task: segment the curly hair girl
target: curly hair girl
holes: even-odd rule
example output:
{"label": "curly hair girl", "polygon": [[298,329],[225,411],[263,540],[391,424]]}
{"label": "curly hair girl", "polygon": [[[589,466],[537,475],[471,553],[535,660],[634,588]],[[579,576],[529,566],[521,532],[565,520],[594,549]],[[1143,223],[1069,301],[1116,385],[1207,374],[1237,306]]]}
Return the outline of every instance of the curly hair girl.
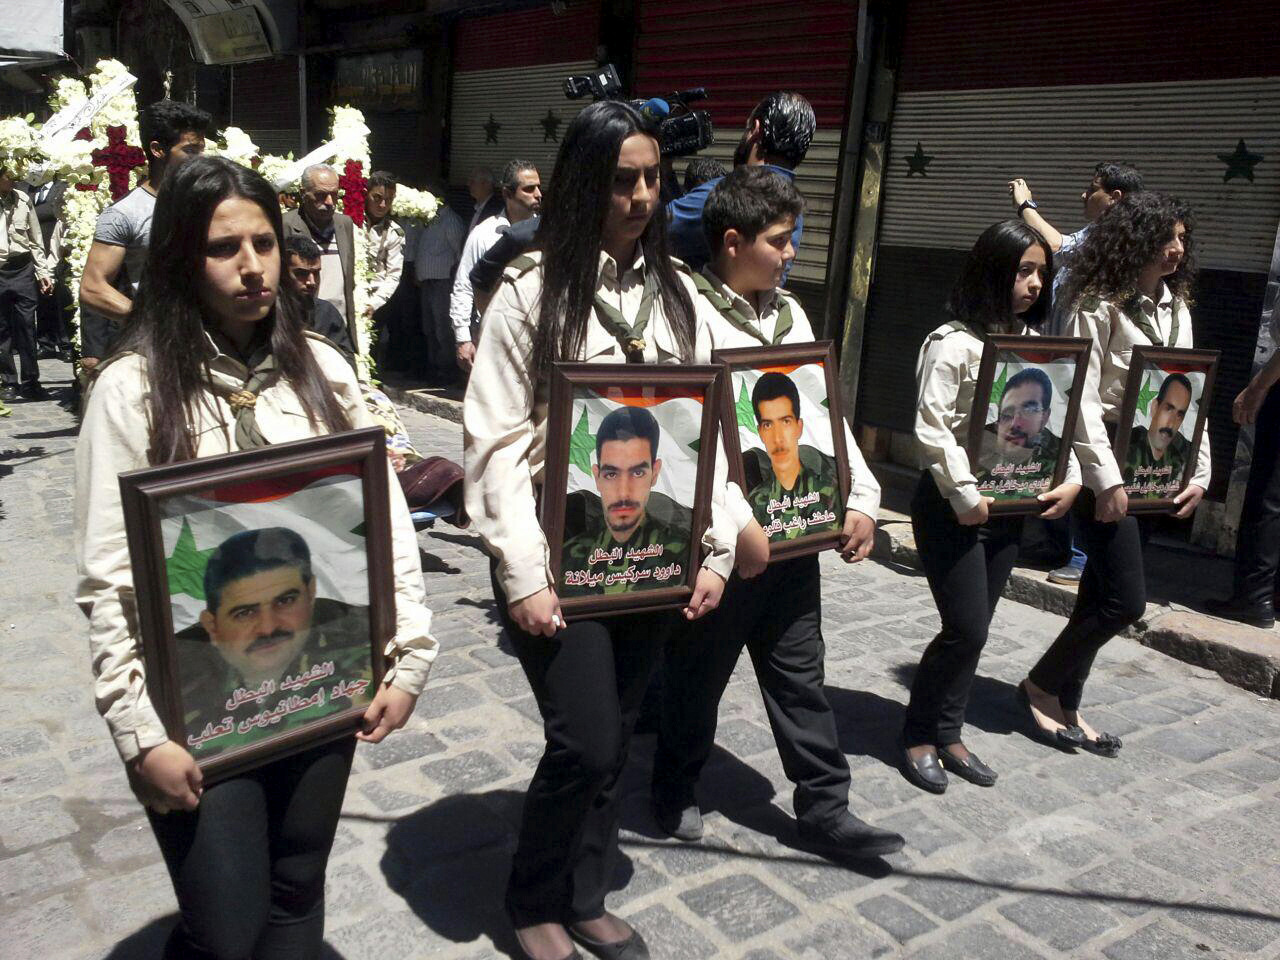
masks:
{"label": "curly hair girl", "polygon": [[1190,304],[1197,270],[1194,240],[1194,216],[1188,204],[1172,196],[1152,191],[1126,195],[1103,214],[1091,228],[1073,260],[1063,293],[1073,310],[1084,296],[1093,296],[1117,304],[1127,303],[1139,296],[1138,279],[1143,270],[1162,258],[1162,248],[1173,239],[1178,223],[1185,228],[1182,257],[1176,271],[1162,278],[1174,296]]}

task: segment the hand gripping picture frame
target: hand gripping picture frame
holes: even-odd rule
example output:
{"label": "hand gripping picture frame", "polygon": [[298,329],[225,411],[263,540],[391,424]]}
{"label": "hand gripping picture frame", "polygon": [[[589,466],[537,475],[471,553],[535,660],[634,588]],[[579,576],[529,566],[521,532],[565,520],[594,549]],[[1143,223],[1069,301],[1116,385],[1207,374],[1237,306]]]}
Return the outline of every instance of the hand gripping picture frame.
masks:
{"label": "hand gripping picture frame", "polygon": [[546,461],[540,514],[550,553],[554,587],[566,619],[681,607],[690,599],[702,558],[701,540],[709,523],[717,444],[715,401],[720,370],[713,366],[557,363],[553,367],[549,405]]}
{"label": "hand gripping picture frame", "polygon": [[1136,345],[1133,352],[1112,448],[1121,471],[1130,514],[1172,513],[1179,509],[1173,499],[1191,482],[1207,425],[1219,357],[1218,351]]}
{"label": "hand gripping picture frame", "polygon": [[770,541],[770,562],[819,552],[840,543],[851,482],[843,407],[832,341],[718,350],[711,357],[724,365],[719,410],[730,479],[738,484]]}
{"label": "hand gripping picture frame", "polygon": [[367,428],[129,472],[119,476],[149,695],[170,739],[188,748],[209,784],[357,730],[385,672],[383,650],[396,629],[384,430]]}
{"label": "hand gripping picture frame", "polygon": [[980,494],[993,499],[988,512],[993,515],[1025,515],[1041,513],[1045,505],[1035,498],[1064,482],[1078,417],[1091,343],[1089,338],[1072,338],[998,335],[987,338],[980,363],[966,449]]}

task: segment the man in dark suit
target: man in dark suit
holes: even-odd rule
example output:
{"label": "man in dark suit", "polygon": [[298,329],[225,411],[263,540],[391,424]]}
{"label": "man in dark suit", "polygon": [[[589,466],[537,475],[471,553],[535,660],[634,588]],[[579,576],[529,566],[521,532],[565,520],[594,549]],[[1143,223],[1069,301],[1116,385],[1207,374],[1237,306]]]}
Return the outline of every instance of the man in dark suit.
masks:
{"label": "man in dark suit", "polygon": [[300,208],[285,213],[283,219],[286,240],[293,235],[311,238],[321,249],[321,272],[317,297],[332,304],[345,318],[352,344],[359,344],[355,323],[354,294],[354,223],[349,217],[335,211],[339,193],[338,174],[330,165],[318,164],[308,167],[301,175]]}
{"label": "man in dark suit", "polygon": [[67,264],[54,247],[60,238],[55,236],[55,229],[61,217],[61,205],[67,186],[64,181],[53,181],[39,186],[28,186],[27,191],[33,205],[39,223],[46,256],[55,266],[53,291],[39,294],[37,306],[37,341],[38,355],[41,359],[55,358],[67,361],[71,360],[68,316],[71,305],[67,282]]}
{"label": "man in dark suit", "polygon": [[350,338],[348,326],[339,312],[332,304],[317,297],[323,261],[319,247],[310,237],[290,236],[285,241],[285,280],[299,296],[307,312],[307,322],[310,329],[326,338],[338,347],[350,361],[354,354],[354,347]]}

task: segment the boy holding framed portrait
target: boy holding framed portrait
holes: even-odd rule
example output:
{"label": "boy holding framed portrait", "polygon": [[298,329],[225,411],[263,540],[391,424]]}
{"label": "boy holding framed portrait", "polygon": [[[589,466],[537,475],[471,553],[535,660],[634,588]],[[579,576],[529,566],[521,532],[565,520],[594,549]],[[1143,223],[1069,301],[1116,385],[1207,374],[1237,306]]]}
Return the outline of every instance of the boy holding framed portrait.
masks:
{"label": "boy holding framed portrait", "polygon": [[721,410],[731,472],[746,489],[730,484],[729,506],[739,531],[738,568],[726,587],[722,606],[701,624],[689,625],[667,647],[663,679],[663,714],[654,765],[652,799],[656,820],[667,833],[685,841],[699,838],[703,827],[693,788],[713,746],[718,703],[744,645],[750,653],[785,772],[795,785],[794,805],[801,843],[822,853],[867,858],[895,853],[905,844],[901,835],[866,824],[848,811],[849,770],[824,689],[819,550],[835,545],[848,563],[862,560],[873,546],[880,491],[843,419],[830,344],[814,344],[811,326],[798,302],[777,287],[794,254],[790,236],[804,203],[792,184],[761,166],[741,166],[723,179],[708,199],[702,218],[714,258],[697,278],[699,315],[711,333],[714,359],[726,362]]}

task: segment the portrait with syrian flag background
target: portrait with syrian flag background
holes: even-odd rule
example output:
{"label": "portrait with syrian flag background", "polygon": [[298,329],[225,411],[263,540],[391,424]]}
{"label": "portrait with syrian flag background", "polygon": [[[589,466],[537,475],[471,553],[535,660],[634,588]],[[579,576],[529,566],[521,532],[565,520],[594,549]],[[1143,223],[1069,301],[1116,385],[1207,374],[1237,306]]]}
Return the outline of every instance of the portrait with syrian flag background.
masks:
{"label": "portrait with syrian flag background", "polygon": [[730,464],[730,478],[739,485],[769,540],[771,561],[821,551],[839,541],[850,484],[844,414],[841,404],[832,343],[826,342],[714,351],[712,358],[727,365],[721,402],[721,423]]}
{"label": "portrait with syrian flag background", "polygon": [[1087,338],[989,337],[980,364],[971,420],[968,455],[979,493],[994,500],[991,509],[998,513],[1038,513],[1044,506],[1035,498],[1062,483],[1068,466],[1090,342]]}
{"label": "portrait with syrian flag background", "polygon": [[1131,513],[1175,511],[1173,500],[1191,481],[1204,431],[1219,354],[1215,351],[1139,346],[1134,348],[1113,447],[1122,475]]}
{"label": "portrait with syrian flag background", "polygon": [[[372,700],[382,669],[379,640],[387,632],[385,608],[375,618],[372,597],[392,590],[390,582],[375,590],[390,561],[371,561],[371,540],[386,541],[385,461],[352,458],[279,471],[279,453],[299,446],[332,445],[335,438],[326,437],[122,475],[135,580],[147,579],[144,630],[149,687],[170,732],[201,764],[250,754],[260,762],[325,733],[348,728]],[[200,477],[162,495],[146,495],[147,485],[162,482],[177,468],[198,469]],[[370,510],[371,472],[382,473],[382,509]],[[378,439],[380,430],[352,432]]]}
{"label": "portrait with syrian flag background", "polygon": [[557,364],[553,378],[542,518],[553,560],[555,587],[566,615],[590,611],[593,615],[681,605],[691,594],[709,514],[710,484],[715,455],[714,386],[717,370],[712,367],[644,367],[636,365]]}

